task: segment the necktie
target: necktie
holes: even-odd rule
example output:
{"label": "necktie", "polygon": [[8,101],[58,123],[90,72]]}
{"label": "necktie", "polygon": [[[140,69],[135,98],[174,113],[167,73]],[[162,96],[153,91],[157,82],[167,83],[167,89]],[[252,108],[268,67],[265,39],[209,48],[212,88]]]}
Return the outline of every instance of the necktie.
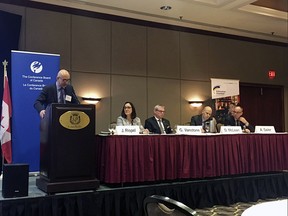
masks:
{"label": "necktie", "polygon": [[164,129],[162,125],[162,120],[160,119],[158,120],[161,133],[162,134],[166,133],[165,132]]}
{"label": "necktie", "polygon": [[65,93],[64,92],[64,88],[60,88],[60,98],[59,103],[65,103],[64,97]]}

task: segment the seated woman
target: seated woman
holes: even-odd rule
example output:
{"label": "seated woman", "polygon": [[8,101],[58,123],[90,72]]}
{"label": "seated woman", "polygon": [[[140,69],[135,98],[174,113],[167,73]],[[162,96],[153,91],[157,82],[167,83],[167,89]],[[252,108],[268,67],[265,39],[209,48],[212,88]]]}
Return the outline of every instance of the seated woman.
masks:
{"label": "seated woman", "polygon": [[136,110],[133,104],[134,103],[129,102],[125,102],[122,109],[121,116],[120,115],[117,119],[117,126],[135,125],[139,126],[141,134],[142,133],[149,133],[149,131],[142,126],[141,121],[139,117],[137,117]]}

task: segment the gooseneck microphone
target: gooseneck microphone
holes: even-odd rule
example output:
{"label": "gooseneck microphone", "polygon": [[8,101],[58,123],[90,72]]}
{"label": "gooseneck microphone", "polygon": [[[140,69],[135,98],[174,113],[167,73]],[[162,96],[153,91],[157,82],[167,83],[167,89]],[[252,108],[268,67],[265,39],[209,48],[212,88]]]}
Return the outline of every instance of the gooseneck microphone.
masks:
{"label": "gooseneck microphone", "polygon": [[80,101],[79,101],[77,96],[76,95],[74,91],[74,89],[72,89],[72,96],[74,99],[76,103],[76,104],[80,104]]}

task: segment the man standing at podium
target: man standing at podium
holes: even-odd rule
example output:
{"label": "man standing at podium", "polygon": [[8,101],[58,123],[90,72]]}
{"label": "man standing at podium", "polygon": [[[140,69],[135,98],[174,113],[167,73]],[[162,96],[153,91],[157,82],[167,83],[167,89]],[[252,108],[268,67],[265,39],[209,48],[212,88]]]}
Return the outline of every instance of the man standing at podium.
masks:
{"label": "man standing at podium", "polygon": [[68,71],[64,69],[62,69],[58,72],[55,84],[46,85],[41,92],[34,104],[34,107],[38,112],[41,118],[44,118],[45,114],[45,110],[48,105],[52,103],[67,103],[78,104],[80,103],[75,93],[73,86],[68,84],[70,80],[70,75]]}

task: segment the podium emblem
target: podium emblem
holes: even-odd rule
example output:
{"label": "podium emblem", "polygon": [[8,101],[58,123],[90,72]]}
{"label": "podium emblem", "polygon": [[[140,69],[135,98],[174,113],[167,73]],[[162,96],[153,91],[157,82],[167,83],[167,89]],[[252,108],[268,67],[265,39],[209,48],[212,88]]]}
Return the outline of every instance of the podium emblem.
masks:
{"label": "podium emblem", "polygon": [[79,114],[80,113],[73,113],[70,117],[70,123],[74,125],[77,124],[79,124],[81,120],[81,118]]}
{"label": "podium emblem", "polygon": [[70,130],[77,130],[82,129],[89,125],[90,121],[90,120],[89,116],[85,113],[81,111],[67,111],[60,116],[59,121],[62,126]]}

